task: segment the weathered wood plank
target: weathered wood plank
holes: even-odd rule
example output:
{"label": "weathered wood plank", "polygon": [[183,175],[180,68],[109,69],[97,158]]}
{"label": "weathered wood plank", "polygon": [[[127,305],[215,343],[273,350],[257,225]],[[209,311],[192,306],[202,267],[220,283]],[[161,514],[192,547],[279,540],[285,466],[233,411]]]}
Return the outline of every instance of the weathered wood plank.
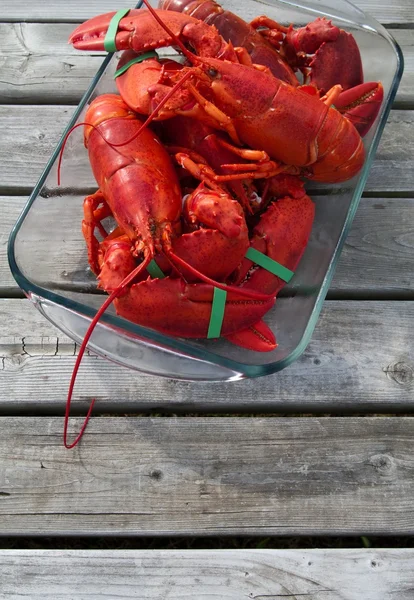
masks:
{"label": "weathered wood plank", "polygon": [[[412,458],[414,418],[244,418],[107,418],[93,419],[80,446],[70,452],[62,446],[62,418],[0,418],[0,534],[42,535],[70,533],[74,535],[181,534],[367,534],[412,534],[414,530],[414,462]],[[81,421],[78,417],[70,424],[70,431],[79,428]]]}
{"label": "weathered wood plank", "polygon": [[[310,344],[300,359],[279,373],[256,379],[230,383],[200,384],[153,377],[149,378],[93,356],[84,356],[75,392],[75,408],[85,411],[92,397],[97,398],[96,412],[114,411],[121,414],[145,410],[189,413],[201,410],[214,413],[226,411],[248,411],[259,413],[263,411],[284,412],[316,410],[329,412],[360,411],[405,411],[413,409],[414,387],[414,346],[412,335],[414,328],[414,302],[366,302],[326,302]],[[4,414],[19,414],[23,411],[62,414],[71,373],[74,366],[75,344],[52,326],[25,300],[4,300],[0,301],[0,321],[3,325],[0,340],[0,355],[2,362],[0,373],[0,411]]]}
{"label": "weathered wood plank", "polygon": [[[120,8],[124,8],[125,4],[118,0],[73,0],[69,3],[63,3],[58,0],[45,0],[41,3],[26,3],[22,0],[2,0],[2,8],[1,21],[61,21],[78,22],[96,15]],[[386,0],[355,0],[355,4],[361,9],[370,14],[383,24],[405,24],[414,22],[414,15],[411,0],[397,0],[392,4]],[[227,6],[235,5],[237,9],[239,5],[235,2],[227,2]],[[132,1],[131,6],[137,4]],[[263,11],[259,4],[259,11]]]}
{"label": "weathered wood plank", "polygon": [[408,30],[391,30],[390,32],[399,44],[403,54],[404,60],[404,72],[397,92],[396,103],[398,103],[398,107],[412,107],[414,98],[414,29]]}
{"label": "weathered wood plank", "polygon": [[27,197],[11,196],[0,196],[0,204],[2,215],[0,226],[0,296],[11,292],[15,292],[19,289],[16,282],[11,273],[8,263],[7,252],[9,235],[21,212],[27,201]]}
{"label": "weathered wood plank", "polygon": [[346,241],[330,291],[335,294],[347,291],[357,294],[372,292],[373,297],[377,294],[406,294],[414,290],[414,279],[412,275],[414,271],[414,201],[410,199],[398,199],[362,198],[356,216]]}
{"label": "weathered wood plank", "polygon": [[75,110],[74,106],[12,106],[2,105],[0,109],[0,127],[3,133],[0,142],[0,161],[2,165],[1,185],[7,189],[26,187],[32,188],[41,174],[64,129]]}
{"label": "weathered wood plank", "polygon": [[293,550],[145,551],[106,551],[10,550],[0,551],[0,578],[3,592],[9,600],[20,600],[23,596],[35,600],[42,600],[52,593],[61,600],[96,600],[106,598],[150,600],[157,599],[181,600],[187,597],[199,600],[239,600],[244,597],[259,600],[305,596],[312,600],[396,600],[411,600],[414,583],[414,551],[410,549],[356,550],[313,550]]}
{"label": "weathered wood plank", "polygon": [[[29,188],[34,186],[70,118],[74,111],[73,106],[17,106],[0,105],[0,129],[2,133],[0,140],[0,163],[2,167],[1,186],[8,191],[25,187]],[[396,110],[390,114],[365,190],[379,195],[383,192],[392,192],[396,195],[400,192],[412,192],[414,188],[414,162],[412,158],[414,154],[414,111]]]}
{"label": "weathered wood plank", "polygon": [[[3,103],[41,103],[45,104],[62,103],[78,103],[102,61],[102,53],[94,53],[88,54],[74,50],[67,42],[69,35],[73,29],[73,24],[65,23],[50,24],[38,23],[0,23],[0,38],[2,42],[0,49],[0,69],[2,73],[0,84],[0,95]],[[414,102],[414,30],[402,30],[396,29],[390,31],[400,45],[404,55],[405,69],[396,100],[399,107],[412,106]]]}
{"label": "weathered wood plank", "polygon": [[[414,291],[414,280],[412,276],[414,269],[414,232],[412,224],[414,220],[414,200],[402,198],[363,198],[343,250],[336,274],[330,289],[333,294],[348,292],[354,292],[356,298],[358,294],[366,294],[399,295],[406,296]],[[27,200],[24,196],[0,196],[0,204],[2,212],[2,219],[0,223],[0,295],[18,291],[17,285],[10,272],[7,260],[7,242],[9,233]],[[75,272],[79,267],[76,249],[84,242],[79,228],[79,238],[73,250],[67,250],[64,257],[73,258],[73,263],[50,264],[50,270],[57,273],[62,271]],[[62,232],[75,225],[62,215],[60,226]]]}

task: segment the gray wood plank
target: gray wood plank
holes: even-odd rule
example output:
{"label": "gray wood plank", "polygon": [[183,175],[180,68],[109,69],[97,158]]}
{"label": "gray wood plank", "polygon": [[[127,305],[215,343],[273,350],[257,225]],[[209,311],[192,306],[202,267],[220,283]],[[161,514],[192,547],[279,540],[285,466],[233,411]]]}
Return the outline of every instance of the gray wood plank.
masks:
{"label": "gray wood plank", "polygon": [[1,102],[18,103],[59,103],[63,104],[78,103],[103,60],[104,52],[83,53],[75,50],[67,42],[69,35],[74,28],[74,24],[66,23],[62,24],[24,23],[0,23],[0,35],[2,42],[0,49],[0,69],[1,73],[0,92]]}
{"label": "gray wood plank", "polygon": [[[0,419],[0,533],[4,535],[65,535],[238,534],[324,535],[329,534],[412,534],[414,530],[414,462],[412,458],[414,418],[282,418],[96,418],[92,420],[80,445],[70,452],[62,446],[62,418],[9,417]],[[70,432],[79,429],[81,419],[71,421]]]}
{"label": "gray wood plank", "polygon": [[[0,140],[1,185],[4,194],[14,190],[33,187],[47,162],[74,110],[74,106],[16,106],[0,105],[0,129],[2,133]],[[396,110],[391,113],[379,146],[376,158],[371,169],[365,190],[379,195],[383,192],[392,192],[395,196],[400,192],[412,192],[414,188],[414,162],[412,158],[414,154],[414,111]]]}
{"label": "gray wood plank", "polygon": [[[67,23],[48,24],[42,23],[0,23],[0,38],[2,42],[0,49],[0,69],[2,74],[0,82],[0,95],[3,103],[41,103],[45,104],[62,103],[78,103],[90,81],[100,65],[103,53],[85,53],[74,50],[66,42],[75,25]],[[413,106],[414,98],[414,30],[405,30],[393,29],[391,33],[400,45],[404,55],[405,63],[404,73],[396,99],[399,107]]]}
{"label": "gray wood plank", "polygon": [[[96,15],[123,8],[127,5],[120,0],[74,0],[64,3],[59,0],[46,0],[40,4],[38,3],[30,3],[26,4],[23,0],[2,0],[1,21],[25,21],[48,22],[65,21],[74,23],[83,21]],[[133,7],[137,2],[132,2],[128,4]]]}
{"label": "gray wood plank", "polygon": [[106,598],[151,600],[156,599],[182,600],[187,597],[199,600],[239,600],[244,597],[259,600],[305,596],[312,600],[396,600],[411,600],[414,583],[414,550],[407,549],[354,550],[247,550],[153,551],[103,551],[10,550],[0,551],[0,576],[3,592],[9,600],[20,600],[23,596],[35,600],[42,600],[52,593],[61,600],[96,600]]}
{"label": "gray wood plank", "polygon": [[404,72],[398,90],[396,98],[396,103],[399,108],[408,107],[412,108],[414,97],[414,29],[404,30],[393,29],[390,32],[400,46],[403,53],[404,61]]}
{"label": "gray wood plank", "polygon": [[[27,3],[23,0],[2,0],[1,21],[60,21],[79,22],[96,15],[120,8],[124,8],[125,4],[119,0],[73,0],[64,3],[57,0],[45,0],[41,3]],[[380,22],[386,24],[405,24],[414,22],[414,14],[411,0],[397,0],[392,4],[386,0],[355,0],[355,4],[361,9],[370,14]],[[226,6],[238,5],[236,1],[229,1]],[[135,5],[134,1],[131,5]]]}
{"label": "gray wood plank", "polygon": [[[201,410],[213,413],[236,411],[265,412],[305,412],[313,410],[326,412],[363,411],[385,412],[412,411],[414,406],[414,346],[412,335],[414,328],[414,302],[369,302],[331,301],[326,303],[310,344],[300,359],[279,373],[257,379],[228,383],[193,383],[146,376],[93,356],[85,356],[79,372],[75,394],[74,409],[85,411],[92,398],[97,398],[96,413],[115,412],[119,414],[143,411],[193,413]],[[76,349],[74,343],[46,321],[26,300],[4,300],[0,301],[0,354],[2,367],[0,371],[0,411],[4,414],[38,413],[63,414]]]}
{"label": "gray wood plank", "polygon": [[413,199],[382,198],[362,198],[355,218],[341,255],[336,273],[330,288],[331,294],[340,294],[346,291],[354,293],[356,298],[358,294],[372,294],[373,299],[376,295],[402,295],[409,294],[413,291],[414,281],[413,275],[414,271],[414,203]]}
{"label": "gray wood plank", "polygon": [[[414,269],[414,233],[412,225],[414,221],[414,200],[405,198],[363,198],[343,250],[336,274],[330,289],[331,294],[353,293],[356,299],[359,295],[375,295],[403,297],[414,293],[414,280],[412,276]],[[16,221],[27,200],[25,196],[0,196],[2,219],[0,223],[0,296],[18,292],[18,287],[9,269],[7,258],[7,242],[10,230]],[[73,263],[50,264],[50,272],[60,273],[61,271],[74,272],[79,268],[77,250],[84,244],[79,226],[79,236],[74,247],[66,248],[65,257]],[[59,227],[64,231],[76,225],[63,215]]]}

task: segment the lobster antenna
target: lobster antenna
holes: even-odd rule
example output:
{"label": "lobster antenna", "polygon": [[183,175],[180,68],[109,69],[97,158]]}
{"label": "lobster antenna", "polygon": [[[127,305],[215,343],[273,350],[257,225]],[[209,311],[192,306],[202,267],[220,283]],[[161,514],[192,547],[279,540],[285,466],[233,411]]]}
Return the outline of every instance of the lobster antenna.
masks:
{"label": "lobster antenna", "polygon": [[202,62],[202,60],[195,54],[187,49],[183,43],[178,37],[159,16],[156,12],[154,8],[150,5],[149,0],[143,0],[143,2],[146,6],[149,11],[155,19],[174,41],[183,53],[192,63],[197,62]]}
{"label": "lobster antenna", "polygon": [[85,352],[89,340],[101,316],[124,289],[141,271],[147,267],[151,259],[151,255],[148,251],[143,262],[135,268],[132,272],[128,274],[112,293],[108,297],[99,309],[89,325],[81,345],[79,351],[72,374],[68,392],[64,420],[63,441],[65,448],[70,449],[76,446],[82,437],[91,415],[95,401],[95,399],[92,400],[80,431],[73,442],[67,443],[67,433],[70,411],[72,396],[75,383],[80,364]]}
{"label": "lobster antenna", "polygon": [[108,142],[110,146],[116,147],[125,145],[129,143],[139,136],[144,129],[154,120],[158,113],[163,107],[173,94],[184,84],[186,80],[193,76],[193,74],[191,71],[187,71],[171,89],[166,95],[160,102],[157,107],[153,110],[135,134],[130,138],[122,143],[114,144]]}
{"label": "lobster antenna", "polygon": [[81,126],[87,126],[92,128],[97,131],[103,140],[110,146],[114,148],[120,147],[126,145],[138,137],[141,133],[152,121],[170,98],[193,74],[191,71],[187,71],[183,76],[171,89],[152,112],[136,133],[135,133],[128,139],[119,143],[110,142],[99,129],[99,127],[87,122],[83,122],[76,124],[72,127],[70,129],[65,136],[60,150],[57,171],[58,187],[61,183],[61,166],[65,147],[69,137],[75,129]]}
{"label": "lobster antenna", "polygon": [[59,157],[57,169],[57,183],[59,187],[61,184],[61,165],[63,157],[63,153],[67,142],[69,137],[73,131],[77,128],[81,126],[86,126],[84,125],[90,126],[97,130],[101,134],[102,138],[104,136],[99,131],[96,126],[85,122],[80,123],[76,124],[69,129],[65,136],[59,153]]}
{"label": "lobster antenna", "polygon": [[253,300],[262,301],[267,301],[274,297],[274,294],[262,294],[246,289],[221,283],[205,275],[180,257],[171,250],[168,250],[167,255],[174,261],[189,270],[194,275],[203,281],[213,286],[226,291],[234,292],[242,296]]}

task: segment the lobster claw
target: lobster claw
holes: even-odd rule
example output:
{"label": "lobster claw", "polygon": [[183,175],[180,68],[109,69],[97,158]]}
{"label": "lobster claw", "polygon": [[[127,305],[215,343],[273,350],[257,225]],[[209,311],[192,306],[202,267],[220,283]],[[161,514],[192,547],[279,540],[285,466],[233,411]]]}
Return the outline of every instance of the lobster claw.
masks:
{"label": "lobster claw", "polygon": [[[216,29],[188,15],[169,11],[157,10],[156,12],[176,37],[189,44],[201,56],[218,56],[231,60],[238,61],[233,48],[223,40]],[[158,48],[174,45],[174,38],[167,34],[165,30],[148,10],[140,9],[131,9],[126,16],[119,21],[115,39],[116,50],[132,49],[136,52],[144,52]],[[112,19],[116,13],[110,12],[91,18],[77,27],[70,36],[69,41],[77,50],[105,50],[105,38]]]}
{"label": "lobster claw", "polygon": [[[251,246],[280,264],[293,271],[295,270],[306,248],[313,224],[315,212],[315,206],[312,200],[304,193],[301,198],[283,197],[272,203],[261,216],[259,222],[255,227],[251,241]],[[245,258],[240,265],[235,275],[235,284],[245,288],[261,290],[269,294],[278,294],[285,284],[283,279],[262,268],[257,269],[249,258]]]}
{"label": "lobster claw", "polygon": [[296,52],[314,56],[309,64],[310,71],[307,83],[312,83],[319,89],[321,93],[325,93],[335,85],[340,84],[344,90],[357,86],[363,82],[363,73],[360,53],[353,35],[335,26],[325,18],[318,18],[304,27],[296,29],[291,28],[286,36],[288,44],[294,48]]}
{"label": "lobster claw", "polygon": [[[104,50],[104,40],[108,30],[109,25],[116,12],[111,12],[99,15],[92,18],[79,25],[71,34],[68,41],[77,49],[82,50]],[[129,41],[131,33],[134,30],[132,24],[132,19],[140,14],[140,10],[132,9],[125,18],[121,19],[115,38],[115,43],[118,50],[130,48]]]}
{"label": "lobster claw", "polygon": [[227,340],[239,346],[250,350],[264,352],[269,352],[273,350],[277,347],[276,339],[272,331],[262,319],[255,324],[247,328],[241,330],[235,333],[231,334],[225,336]]}
{"label": "lobster claw", "polygon": [[[207,284],[189,284],[178,278],[167,277],[163,279],[151,279],[132,285],[127,294],[115,300],[114,304],[119,315],[133,322],[175,336],[194,338],[206,338],[210,319],[214,288]],[[249,327],[259,321],[272,307],[275,299],[270,297],[268,301],[247,300],[233,291],[228,293],[222,329],[222,335],[228,335]]]}
{"label": "lobster claw", "polygon": [[382,84],[379,82],[367,82],[349,89],[341,93],[335,103],[335,107],[351,121],[361,136],[362,138],[369,131],[377,116],[383,100],[384,93]]}

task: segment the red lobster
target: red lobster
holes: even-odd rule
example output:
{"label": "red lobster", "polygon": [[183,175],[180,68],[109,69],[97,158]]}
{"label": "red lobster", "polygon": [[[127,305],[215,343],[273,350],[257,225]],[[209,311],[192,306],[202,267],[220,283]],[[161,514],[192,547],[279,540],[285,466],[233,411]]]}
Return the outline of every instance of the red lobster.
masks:
{"label": "red lobster", "polygon": [[[101,288],[114,293],[132,271],[136,282],[155,257],[167,276],[128,284],[114,301],[118,314],[132,321],[174,335],[186,337],[207,337],[214,287],[223,287],[229,291],[221,331],[223,335],[242,333],[235,341],[259,350],[274,348],[273,336],[259,320],[274,305],[274,297],[284,283],[280,278],[260,268],[246,280],[252,261],[242,262],[249,245],[291,270],[295,269],[306,246],[312,226],[314,210],[313,203],[303,191],[294,199],[287,196],[291,182],[277,192],[287,194],[263,213],[250,244],[242,208],[213,182],[200,186],[186,199],[184,214],[186,228],[195,231],[180,234],[181,197],[169,157],[150,130],[144,129],[140,136],[120,146],[112,146],[131,138],[141,124],[118,96],[109,94],[97,97],[86,113],[85,144],[88,149],[92,169],[100,188],[99,193],[86,198],[83,226],[91,267],[97,273]],[[110,215],[114,216],[118,226],[109,236],[102,227],[102,219]],[[210,279],[224,281],[237,269],[237,287],[224,285]],[[100,244],[94,234],[97,227],[103,233],[104,239]],[[177,272],[177,264],[186,279],[196,283],[186,283]],[[262,272],[258,288],[254,284],[258,272]],[[265,294],[258,294],[255,289],[265,289]],[[254,333],[261,330],[260,338]]]}
{"label": "red lobster", "polygon": [[226,42],[231,42],[237,49],[240,61],[249,64],[254,63],[267,66],[274,76],[297,87],[298,81],[292,69],[270,42],[250,25],[236,14],[224,9],[214,0],[160,0],[158,5],[160,9],[180,12],[198,19],[216,27],[220,34]]}
{"label": "red lobster", "polygon": [[[238,289],[221,284],[239,265],[249,245],[247,227],[241,206],[218,187],[211,189],[213,183],[200,185],[186,201],[187,230],[204,225],[189,233],[181,233],[182,200],[179,185],[169,156],[151,130],[145,128],[138,137],[120,146],[111,146],[130,139],[142,124],[123,102],[119,96],[107,94],[97,98],[88,109],[86,116],[85,139],[93,172],[100,188],[100,192],[86,199],[83,227],[91,267],[98,275],[101,287],[110,292],[114,291],[126,276],[140,265],[134,277],[135,281],[158,255],[164,256],[162,266],[174,275],[159,279],[147,279],[126,288],[114,302],[119,314],[139,324],[155,328],[166,333],[186,337],[207,337],[214,286],[228,289],[228,300],[222,328],[223,334],[230,333],[256,323],[274,303],[274,298],[268,295]],[[104,240],[100,245],[95,235],[95,228],[101,228],[102,218],[113,215],[119,227],[109,236],[103,230]],[[177,275],[177,269],[189,280],[207,282],[187,284]]]}
{"label": "red lobster", "polygon": [[[362,136],[366,134],[372,125],[379,111],[383,98],[383,88],[379,82],[363,82],[362,62],[358,47],[353,36],[323,18],[318,18],[304,27],[296,28],[292,26],[284,27],[265,16],[261,16],[248,23],[233,13],[224,9],[214,0],[159,0],[159,8],[180,12],[195,17],[215,26],[224,39],[237,47],[242,47],[253,63],[267,66],[276,77],[295,86],[300,85],[294,74],[294,70],[299,70],[303,73],[306,84],[311,83],[322,95],[338,83],[345,90],[350,90],[340,94],[335,104],[336,108],[352,122]],[[240,63],[243,55],[239,52]]]}
{"label": "red lobster", "polygon": [[[151,131],[144,128],[120,97],[110,93],[97,98],[88,109],[85,119],[85,141],[93,172],[100,188],[96,194],[85,199],[84,208],[85,216],[82,227],[87,244],[90,265],[98,275],[101,287],[111,292],[93,319],[85,335],[76,361],[69,388],[64,427],[64,446],[73,448],[83,435],[93,408],[92,402],[80,432],[70,445],[66,440],[71,399],[78,369],[91,334],[104,311],[114,300],[118,314],[135,322],[175,335],[191,337],[206,337],[215,287],[229,290],[220,331],[224,334],[241,333],[241,338],[236,343],[246,343],[243,335],[260,337],[270,334],[270,344],[274,344],[273,333],[259,320],[274,305],[274,294],[266,295],[213,281],[194,267],[194,262],[212,275],[225,279],[239,264],[249,245],[245,220],[240,205],[211,183],[212,190],[199,186],[186,202],[186,220],[191,231],[201,220],[212,227],[181,235],[181,196],[177,179],[168,154]],[[170,263],[171,271],[166,277],[150,279],[135,283],[159,254]],[[108,236],[101,221],[108,216],[114,216],[118,227]],[[195,277],[208,283],[187,283],[180,274],[179,266],[187,278]],[[94,234],[97,228],[104,238],[100,243]]]}
{"label": "red lobster", "polygon": [[[203,160],[197,164],[194,152],[178,154],[179,162],[202,180],[181,209],[181,192],[169,158],[153,133],[143,127],[119,97],[106,95],[92,104],[86,116],[85,141],[100,192],[86,199],[83,227],[91,266],[98,276],[101,287],[111,293],[92,322],[81,348],[69,391],[69,400],[82,353],[101,314],[114,299],[117,312],[128,319],[173,335],[192,337],[207,337],[215,287],[228,291],[221,332],[233,342],[257,350],[274,348],[274,337],[260,319],[273,306],[275,296],[284,284],[284,277],[257,266],[256,253],[293,272],[307,244],[314,216],[314,205],[292,175],[298,173],[322,181],[343,181],[357,173],[364,159],[362,142],[353,125],[330,105],[339,99],[340,86],[329,91],[324,101],[295,85],[288,84],[273,76],[267,68],[237,62],[244,53],[235,51],[211,27],[186,15],[151,11],[133,11],[120,22],[115,41],[118,49],[129,48],[141,52],[168,45],[178,46],[194,66],[179,67],[172,62],[145,61],[142,67],[152,84],[131,89],[144,115],[156,110],[160,120],[186,115],[229,133],[235,145],[230,151],[241,158],[238,163],[230,165],[235,174],[216,173]],[[284,170],[284,175],[256,183],[261,196],[274,200],[256,217],[250,240],[242,208],[224,191],[223,178],[230,179],[229,188],[235,196],[241,196],[232,179],[273,175]],[[70,36],[76,47],[100,49],[113,13],[93,19],[80,27]],[[107,235],[102,220],[112,214],[118,227]],[[251,148],[256,148],[256,165],[245,164]],[[146,277],[155,264],[163,275]],[[197,50],[198,56],[191,53],[183,44],[183,40]],[[100,230],[103,240],[96,239],[95,230]],[[240,141],[250,148],[236,148]],[[156,17],[161,23],[150,22]]]}
{"label": "red lobster", "polygon": [[[178,46],[197,67],[185,67],[183,71],[190,69],[196,81],[196,85],[186,83],[182,104],[183,108],[188,105],[188,93],[193,97],[193,104],[198,104],[216,123],[216,127],[225,128],[232,136],[250,147],[264,151],[273,159],[277,160],[293,173],[301,173],[312,179],[329,182],[341,182],[353,177],[360,169],[364,161],[364,150],[360,136],[350,122],[331,106],[340,94],[340,88],[334,89],[324,103],[318,98],[273,77],[270,73],[245,65],[206,56],[196,56],[186,50],[178,38],[174,39],[174,32],[169,32],[169,42]],[[147,40],[142,45],[141,30],[141,18],[146,24],[149,12],[144,10],[120,20],[119,31],[115,38],[117,46],[145,50],[165,44],[165,34],[161,40],[153,39],[152,44]],[[98,38],[103,49],[103,35],[110,23],[113,12],[93,19],[77,28],[70,38],[76,47],[98,48]],[[161,22],[160,14],[168,20],[174,15],[179,16],[193,24],[194,20],[186,14],[149,10]],[[222,49],[223,43],[213,45]],[[89,38],[94,41],[88,46]]]}

